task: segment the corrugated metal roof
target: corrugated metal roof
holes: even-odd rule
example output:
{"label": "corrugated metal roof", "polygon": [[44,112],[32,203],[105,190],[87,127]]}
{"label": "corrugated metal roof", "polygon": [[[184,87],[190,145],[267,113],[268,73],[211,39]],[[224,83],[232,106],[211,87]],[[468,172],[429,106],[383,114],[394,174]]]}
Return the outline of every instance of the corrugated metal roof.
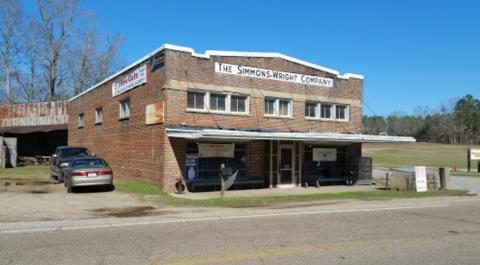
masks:
{"label": "corrugated metal roof", "polygon": [[0,108],[0,128],[15,127],[20,126],[24,127],[33,126],[58,125],[63,125],[68,123],[67,102],[68,101],[63,100],[59,101],[55,101],[41,102],[18,104],[2,106]]}

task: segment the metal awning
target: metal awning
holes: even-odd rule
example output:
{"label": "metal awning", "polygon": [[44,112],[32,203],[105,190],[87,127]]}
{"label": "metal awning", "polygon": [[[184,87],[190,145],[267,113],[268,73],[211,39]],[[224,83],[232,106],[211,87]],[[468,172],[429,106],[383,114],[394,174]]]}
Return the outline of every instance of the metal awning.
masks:
{"label": "metal awning", "polygon": [[232,140],[284,140],[293,141],[330,142],[359,143],[412,143],[417,141],[414,137],[395,136],[367,135],[361,134],[324,133],[306,132],[265,132],[249,131],[233,130],[211,129],[166,128],[168,137],[189,139]]}

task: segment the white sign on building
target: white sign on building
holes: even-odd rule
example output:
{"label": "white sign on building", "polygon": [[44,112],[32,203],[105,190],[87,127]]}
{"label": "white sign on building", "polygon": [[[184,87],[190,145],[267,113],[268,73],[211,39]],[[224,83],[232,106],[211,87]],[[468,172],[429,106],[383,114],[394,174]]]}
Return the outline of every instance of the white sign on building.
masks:
{"label": "white sign on building", "polygon": [[225,63],[215,62],[215,72],[219,73],[235,75],[239,76],[252,77],[280,81],[296,83],[307,85],[321,86],[326,87],[333,87],[333,79],[323,77],[300,74],[296,73],[286,72],[269,69],[265,69],[247,66],[232,64]]}
{"label": "white sign on building", "polygon": [[112,97],[114,97],[134,88],[147,82],[146,67],[146,65],[144,65],[127,75],[122,77],[118,80],[113,83],[112,86]]}
{"label": "white sign on building", "polygon": [[415,169],[416,192],[426,192],[427,190],[427,178],[426,167],[424,166],[416,166]]}
{"label": "white sign on building", "polygon": [[313,157],[313,161],[328,161],[332,162],[337,160],[337,150],[334,148],[314,148],[312,149]]}
{"label": "white sign on building", "polygon": [[216,157],[220,157],[233,158],[234,156],[234,151],[235,147],[234,144],[213,144],[202,143],[198,144],[198,156],[201,158]]}

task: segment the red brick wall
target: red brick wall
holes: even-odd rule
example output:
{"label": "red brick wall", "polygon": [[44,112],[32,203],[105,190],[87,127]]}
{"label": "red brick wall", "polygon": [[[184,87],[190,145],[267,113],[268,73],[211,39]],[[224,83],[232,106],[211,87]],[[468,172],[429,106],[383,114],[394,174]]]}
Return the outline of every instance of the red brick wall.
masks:
{"label": "red brick wall", "polygon": [[[74,100],[69,103],[69,145],[79,145],[88,147],[91,151],[106,159],[114,170],[115,178],[124,178],[144,180],[163,186],[163,167],[165,144],[168,143],[163,125],[145,125],[145,108],[147,104],[154,103],[165,98],[161,89],[163,82],[163,69],[158,69],[152,73],[147,66],[147,83],[143,85],[113,98],[111,88],[113,80]],[[119,101],[130,96],[131,117],[127,120],[119,121]],[[95,111],[99,107],[103,107],[103,125],[94,125],[95,119]],[[78,113],[84,113],[85,125],[83,129],[78,129]]]}
{"label": "red brick wall", "polygon": [[[362,100],[362,80],[353,78],[347,79],[339,79],[334,75],[281,59],[275,58],[213,57],[206,59],[192,57],[189,53],[169,50],[166,54],[167,62],[166,79],[188,82],[190,88],[197,88],[197,84],[210,84],[218,86],[224,86],[248,88],[252,88],[252,94],[259,89],[303,95],[328,97],[333,101],[340,99],[357,102]],[[285,131],[306,131],[310,130],[320,132],[361,132],[362,110],[360,106],[350,106],[350,122],[306,120],[304,113],[305,101],[294,100],[293,119],[264,117],[264,97],[251,97],[249,116],[242,116],[223,114],[211,114],[187,112],[186,107],[186,91],[167,89],[166,94],[168,99],[166,120],[169,125],[180,125],[184,123],[188,125],[224,128],[250,128],[273,129]],[[216,61],[298,73],[334,78],[334,86],[331,88],[268,80],[215,73],[213,65]]]}
{"label": "red brick wall", "polygon": [[[226,128],[252,128],[305,131],[309,130],[334,132],[357,131],[361,128],[361,107],[350,108],[350,122],[345,123],[318,121],[307,121],[304,117],[304,102],[295,100],[293,119],[267,118],[263,116],[263,98],[251,98],[250,116],[243,116],[191,113],[186,111],[186,91],[164,88],[168,80],[188,81],[194,89],[196,83],[211,84],[221,86],[242,87],[292,93],[325,96],[323,97],[362,100],[362,79],[341,80],[330,74],[280,59],[262,58],[218,57],[207,59],[200,59],[188,53],[167,50],[165,66],[151,73],[147,63],[147,83],[118,96],[112,97],[111,87],[114,79],[70,102],[68,107],[69,121],[69,144],[85,146],[107,160],[113,166],[115,177],[143,180],[157,184],[168,192],[174,191],[174,182],[183,175],[186,149],[186,141],[181,139],[167,138],[164,125],[204,126]],[[307,86],[291,83],[218,74],[214,73],[214,61],[226,62],[334,78],[334,88],[328,88]],[[249,173],[255,177],[262,178],[264,174],[264,141],[255,141],[250,143],[249,156]],[[145,126],[145,106],[165,99],[165,124]],[[131,116],[128,120],[119,121],[119,101],[130,96]],[[104,121],[102,125],[94,125],[95,111],[99,106],[103,108]],[[84,113],[85,125],[83,129],[77,129],[79,113]],[[119,77],[130,73],[126,72]],[[138,66],[130,70],[135,70]]]}

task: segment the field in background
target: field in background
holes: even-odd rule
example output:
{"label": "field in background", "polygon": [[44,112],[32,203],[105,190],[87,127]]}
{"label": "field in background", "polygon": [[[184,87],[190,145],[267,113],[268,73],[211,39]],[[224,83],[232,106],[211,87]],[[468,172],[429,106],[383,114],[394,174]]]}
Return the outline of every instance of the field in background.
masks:
{"label": "field in background", "polygon": [[[449,167],[453,169],[454,165],[462,169],[466,169],[467,165],[466,156],[467,158],[467,149],[470,147],[475,147],[480,148],[480,146],[456,145],[452,145],[428,143],[415,143],[411,144],[363,144],[363,156],[368,156],[373,158],[374,167],[407,167],[416,166],[439,167]],[[472,170],[476,171],[477,162],[472,162]]]}

